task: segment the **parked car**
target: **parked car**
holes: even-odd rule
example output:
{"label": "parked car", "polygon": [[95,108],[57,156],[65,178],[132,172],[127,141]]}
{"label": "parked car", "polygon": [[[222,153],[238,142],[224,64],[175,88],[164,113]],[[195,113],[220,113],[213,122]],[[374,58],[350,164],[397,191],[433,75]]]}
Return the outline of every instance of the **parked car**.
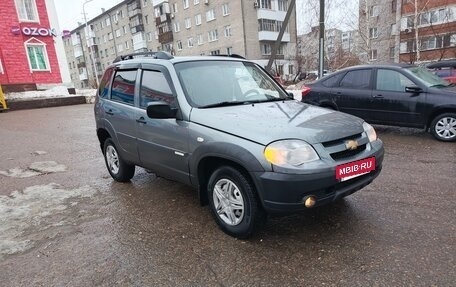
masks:
{"label": "parked car", "polygon": [[345,112],[360,117],[370,123],[408,127],[424,128],[430,131],[436,139],[443,141],[456,141],[456,88],[451,84],[422,68],[413,65],[403,64],[395,65],[364,65],[347,68],[330,75],[307,86],[306,90],[303,90],[302,97],[303,102]]}
{"label": "parked car", "polygon": [[260,66],[247,60],[230,57],[175,57],[163,52],[121,56],[103,74],[94,108],[98,138],[108,171],[115,181],[128,182],[134,175],[136,166],[141,166],[163,177],[175,180],[194,187],[202,204],[209,204],[216,222],[226,233],[238,237],[248,237],[265,220],[267,213],[278,212],[290,213],[332,202],[359,190],[372,182],[381,172],[384,152],[382,141],[378,139],[372,126],[357,117],[305,104],[292,99]]}
{"label": "parked car", "polygon": [[456,83],[456,60],[444,60],[446,61],[441,61],[429,64],[426,67],[430,70],[435,74],[440,77],[451,83]]}

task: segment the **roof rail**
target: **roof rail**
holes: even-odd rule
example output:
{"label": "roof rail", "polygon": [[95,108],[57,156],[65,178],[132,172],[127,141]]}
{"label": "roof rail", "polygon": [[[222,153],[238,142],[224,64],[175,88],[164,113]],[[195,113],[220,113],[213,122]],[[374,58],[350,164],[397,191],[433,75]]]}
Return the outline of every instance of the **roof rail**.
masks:
{"label": "roof rail", "polygon": [[113,62],[114,63],[121,61],[126,60],[143,57],[151,57],[155,59],[160,59],[169,60],[174,58],[170,53],[162,51],[157,51],[159,52],[141,52],[124,55],[121,55],[115,58]]}
{"label": "roof rail", "polygon": [[242,56],[237,54],[219,54],[217,55],[210,55],[213,56],[228,57],[243,59],[244,59],[246,58]]}

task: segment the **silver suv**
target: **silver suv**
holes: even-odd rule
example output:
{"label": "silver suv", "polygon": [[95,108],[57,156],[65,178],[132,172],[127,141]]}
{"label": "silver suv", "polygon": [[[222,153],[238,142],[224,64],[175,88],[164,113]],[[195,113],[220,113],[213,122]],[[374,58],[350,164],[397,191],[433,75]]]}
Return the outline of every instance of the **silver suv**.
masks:
{"label": "silver suv", "polygon": [[359,118],[338,112],[305,104],[295,100],[257,64],[237,57],[175,57],[163,52],[127,55],[116,60],[105,72],[100,85],[94,109],[98,136],[108,171],[115,180],[122,182],[128,181],[134,176],[135,166],[140,166],[161,176],[193,186],[197,191],[202,204],[209,204],[216,221],[223,231],[235,237],[244,238],[250,236],[265,220],[268,213],[289,213],[333,202],[368,185],[381,171],[384,151],[383,144],[372,127]]}

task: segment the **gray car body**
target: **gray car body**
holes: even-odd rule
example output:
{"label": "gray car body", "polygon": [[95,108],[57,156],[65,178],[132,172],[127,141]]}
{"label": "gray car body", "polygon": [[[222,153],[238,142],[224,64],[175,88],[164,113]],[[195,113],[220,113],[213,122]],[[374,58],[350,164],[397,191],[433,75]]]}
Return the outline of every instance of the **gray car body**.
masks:
{"label": "gray car body", "polygon": [[[362,141],[368,141],[362,125],[364,120],[347,114],[313,106],[291,99],[282,101],[211,108],[194,108],[189,104],[174,68],[174,63],[186,61],[201,61],[218,59],[214,57],[192,57],[167,60],[130,60],[114,65],[118,68],[155,68],[165,72],[178,102],[178,119],[150,119],[145,109],[139,108],[139,80],[136,81],[134,106],[130,106],[97,97],[94,108],[98,135],[101,143],[103,135],[111,137],[118,147],[122,158],[128,162],[152,170],[158,175],[191,185],[199,190],[201,201],[205,201],[204,195],[206,179],[201,177],[202,170],[201,163],[208,158],[229,162],[241,167],[251,175],[264,205],[261,183],[259,178],[266,173],[280,173],[302,175],[333,174],[336,166],[344,163],[375,156],[380,168],[383,157],[383,145],[380,139],[368,144],[366,150],[351,158],[340,161],[333,160],[321,143],[348,137],[354,134],[362,134]],[[283,168],[271,165],[264,157],[264,148],[272,142],[285,139],[299,139],[311,144],[320,156],[320,160],[308,163],[305,168]],[[232,61],[242,61],[239,59],[231,59],[223,57],[217,60]],[[140,118],[144,122],[136,122]]]}

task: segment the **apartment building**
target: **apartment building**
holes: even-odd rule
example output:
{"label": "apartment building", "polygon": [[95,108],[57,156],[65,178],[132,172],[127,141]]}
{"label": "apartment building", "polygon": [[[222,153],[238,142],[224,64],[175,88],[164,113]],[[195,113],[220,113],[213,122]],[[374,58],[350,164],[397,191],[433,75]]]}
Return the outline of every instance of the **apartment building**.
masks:
{"label": "apartment building", "polygon": [[[335,28],[325,29],[325,50],[324,69],[331,70],[339,69],[351,64],[357,64],[352,61],[352,58],[357,58],[358,32],[356,31],[345,31]],[[319,44],[319,26],[314,26],[309,33],[298,36],[298,54],[300,58],[300,69],[303,71],[318,70]]]}
{"label": "apartment building", "polygon": [[400,44],[399,48],[400,60],[402,62],[420,63],[448,59],[452,59],[456,58],[456,0],[434,0],[430,1],[418,0],[403,0],[402,3],[400,25]]}
{"label": "apartment building", "polygon": [[362,49],[363,62],[398,62],[421,63],[456,58],[456,0],[361,0],[359,8],[359,23],[360,45]]}
{"label": "apartment building", "polygon": [[[144,51],[167,51],[176,56],[234,54],[238,54],[256,62],[262,66],[266,66],[274,43],[282,26],[288,6],[288,0],[132,0],[127,0],[105,11],[93,19],[73,30],[70,36],[64,39],[72,80],[77,88],[96,86],[96,76],[100,77],[102,72],[118,55]],[[292,14],[273,66],[275,70],[286,78],[295,72],[296,42],[296,13]]]}
{"label": "apartment building", "polygon": [[359,54],[361,62],[366,63],[373,63],[378,62],[382,63],[395,62],[399,62],[399,52],[398,48],[400,39],[399,26],[401,14],[401,1],[408,1],[406,0],[360,0],[359,7]]}

